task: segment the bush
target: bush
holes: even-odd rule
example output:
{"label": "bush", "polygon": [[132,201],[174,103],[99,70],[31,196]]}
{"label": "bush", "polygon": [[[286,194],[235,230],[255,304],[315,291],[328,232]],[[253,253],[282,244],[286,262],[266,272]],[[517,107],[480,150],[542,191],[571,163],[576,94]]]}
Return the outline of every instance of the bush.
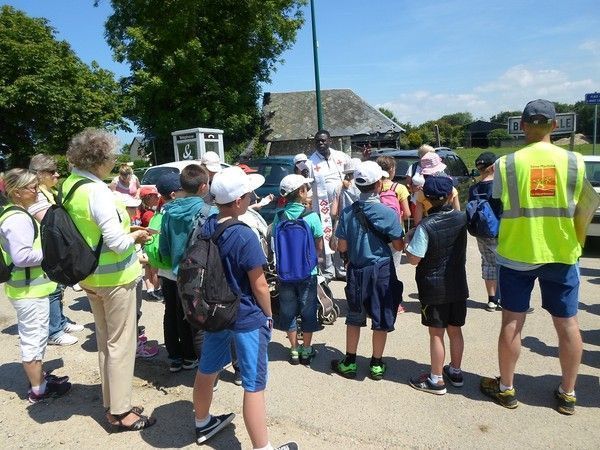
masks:
{"label": "bush", "polygon": [[423,141],[421,135],[417,132],[410,132],[407,137],[409,145],[412,148],[416,148],[420,147],[423,143]]}

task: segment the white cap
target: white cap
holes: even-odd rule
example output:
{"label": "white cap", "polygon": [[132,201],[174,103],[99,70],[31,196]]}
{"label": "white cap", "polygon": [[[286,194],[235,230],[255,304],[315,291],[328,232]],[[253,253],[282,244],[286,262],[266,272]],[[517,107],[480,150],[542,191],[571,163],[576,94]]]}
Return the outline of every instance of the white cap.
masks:
{"label": "white cap", "polygon": [[201,164],[205,166],[208,171],[215,173],[221,172],[222,168],[220,159],[218,154],[212,151],[208,151],[203,154],[201,160]]}
{"label": "white cap", "polygon": [[227,204],[236,200],[246,193],[253,191],[265,183],[265,178],[259,174],[246,174],[239,166],[232,166],[226,168],[215,174],[210,189],[210,193],[214,196],[216,204],[220,205]]}
{"label": "white cap", "polygon": [[308,159],[306,155],[307,154],[301,153],[296,155],[295,155],[293,159],[294,164],[296,164],[303,161],[307,161]]}
{"label": "white cap", "polygon": [[354,172],[354,178],[356,185],[363,186],[367,186],[373,184],[378,181],[385,177],[389,177],[389,174],[381,169],[381,168],[376,162],[372,161],[365,161],[360,163],[358,167]]}
{"label": "white cap", "polygon": [[126,207],[135,208],[139,207],[141,203],[141,199],[133,197],[127,194],[123,194],[122,193],[121,198],[123,202]]}
{"label": "white cap", "polygon": [[284,176],[280,183],[280,195],[285,196],[298,189],[302,186],[313,182],[313,178],[305,178],[304,176],[296,174],[292,174]]}
{"label": "white cap", "polygon": [[360,158],[353,158],[344,164],[344,168],[342,172],[345,174],[353,173],[359,166],[361,162]]}

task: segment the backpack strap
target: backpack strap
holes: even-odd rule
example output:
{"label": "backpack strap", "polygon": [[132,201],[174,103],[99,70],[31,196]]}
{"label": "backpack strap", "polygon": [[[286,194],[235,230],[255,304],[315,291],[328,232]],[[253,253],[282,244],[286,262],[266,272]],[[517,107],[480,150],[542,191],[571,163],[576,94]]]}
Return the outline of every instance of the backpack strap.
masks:
{"label": "backpack strap", "polygon": [[[39,227],[37,222],[35,219],[28,211],[21,207],[16,205],[12,205],[7,208],[0,208],[0,218],[6,213],[12,210],[16,210],[24,213],[29,216],[32,221],[33,226],[34,230],[34,242],[37,238],[39,233]],[[25,280],[27,285],[31,283],[30,267],[25,267]],[[11,273],[14,268],[14,262],[7,266]]]}
{"label": "backpack strap", "polygon": [[380,231],[376,229],[372,223],[368,219],[361,206],[360,202],[356,202],[352,205],[353,211],[357,216],[357,217],[361,226],[365,229],[372,232],[374,235],[385,243],[391,242],[390,238],[386,235]]}
{"label": "backpack strap", "polygon": [[218,225],[211,237],[211,239],[216,245],[218,240],[226,229],[231,226],[235,225],[240,224],[247,226],[245,223],[236,219],[229,219]]}

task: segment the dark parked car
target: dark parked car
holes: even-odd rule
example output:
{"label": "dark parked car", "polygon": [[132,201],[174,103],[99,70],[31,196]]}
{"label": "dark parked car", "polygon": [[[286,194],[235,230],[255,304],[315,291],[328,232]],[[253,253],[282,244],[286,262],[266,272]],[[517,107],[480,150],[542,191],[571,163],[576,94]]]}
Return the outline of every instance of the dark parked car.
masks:
{"label": "dark parked car", "polygon": [[286,175],[294,173],[294,169],[293,156],[272,156],[270,157],[245,161],[243,162],[265,177],[265,183],[255,191],[257,196],[262,198],[272,193],[275,197],[272,202],[258,210],[267,223],[271,223],[274,217],[276,209],[285,203],[279,192],[279,186],[282,179]]}
{"label": "dark parked car", "polygon": [[[445,171],[448,175],[452,177],[459,194],[461,205],[465,205],[468,195],[468,189],[473,184],[474,178],[477,174],[469,172],[463,160],[455,152],[446,147],[436,148],[436,153],[440,156],[442,160],[447,167]],[[399,182],[406,183],[406,174],[410,165],[418,161],[419,159],[417,150],[403,150],[390,148],[386,148],[372,151],[370,159],[375,160],[380,156],[390,156],[394,158],[396,162],[396,169],[394,181]]]}

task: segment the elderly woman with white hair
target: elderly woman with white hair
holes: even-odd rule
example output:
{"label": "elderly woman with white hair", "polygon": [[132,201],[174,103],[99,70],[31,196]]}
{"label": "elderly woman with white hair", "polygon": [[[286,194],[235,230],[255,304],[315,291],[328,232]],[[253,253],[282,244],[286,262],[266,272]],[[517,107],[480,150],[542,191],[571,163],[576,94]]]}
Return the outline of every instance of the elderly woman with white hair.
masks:
{"label": "elderly woman with white hair", "polygon": [[42,363],[48,339],[49,303],[48,296],[55,291],[57,285],[47,278],[41,267],[42,255],[39,225],[26,210],[37,201],[38,181],[36,174],[25,169],[13,169],[6,173],[4,179],[6,191],[9,201],[0,211],[0,244],[3,258],[10,270],[10,277],[5,283],[5,292],[17,314],[18,328],[22,362],[26,374],[31,386],[27,396],[31,404],[52,396],[62,396],[72,388],[67,377],[57,377],[43,371]]}
{"label": "elderly woman with white hair", "polygon": [[[52,156],[44,154],[37,154],[32,157],[28,168],[37,175],[39,188],[36,202],[28,208],[28,212],[40,223],[51,205],[56,203],[56,197],[57,193],[54,187],[58,184],[59,175],[56,162]],[[78,338],[69,333],[71,333],[83,331],[84,327],[67,318],[64,314],[63,309],[63,292],[66,286],[58,285],[56,289],[49,297],[50,302],[49,323],[49,338],[48,343],[54,345],[66,346],[74,344],[78,342]]]}
{"label": "elderly woman with white hair", "polygon": [[136,285],[141,269],[135,250],[135,243],[143,244],[151,238],[145,229],[131,232],[129,216],[122,201],[116,198],[103,180],[111,173],[116,160],[117,138],[106,131],[88,128],[72,138],[67,151],[67,159],[72,165],[71,175],[63,182],[62,189],[65,195],[81,180],[90,180],[77,188],[65,206],[75,225],[89,246],[94,249],[103,242],[97,268],[93,273],[79,283],[88,295],[95,322],[103,403],[108,421],[120,430],[140,430],[155,424],[155,418],[142,415],[143,408],[131,404],[133,374],[137,339],[136,312]]}

